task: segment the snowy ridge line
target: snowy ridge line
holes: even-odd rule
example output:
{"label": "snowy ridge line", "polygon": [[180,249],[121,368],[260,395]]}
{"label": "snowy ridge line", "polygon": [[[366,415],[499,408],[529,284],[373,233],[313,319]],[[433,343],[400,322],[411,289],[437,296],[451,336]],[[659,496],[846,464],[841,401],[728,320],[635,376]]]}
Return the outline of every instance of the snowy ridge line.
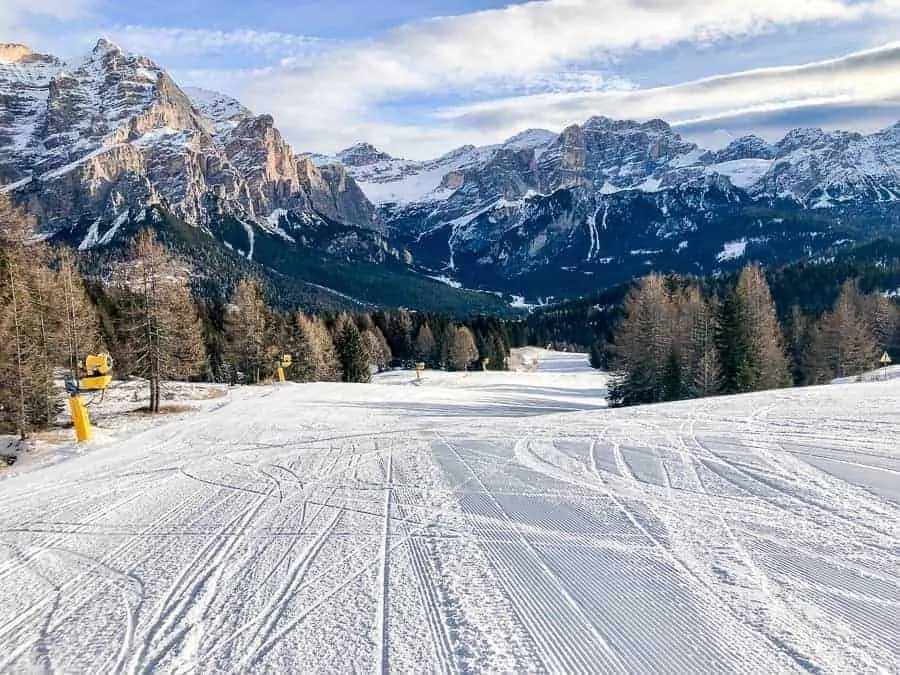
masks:
{"label": "snowy ridge line", "polygon": [[[565,670],[595,667],[599,666],[624,670],[625,666],[618,654],[599,631],[583,608],[565,588],[558,577],[547,564],[532,544],[518,529],[516,524],[453,444],[437,431],[435,436],[448,447],[471,474],[486,496],[492,501],[497,511],[509,526],[517,535],[520,543],[524,545],[541,571],[561,592],[570,609],[581,624],[586,627],[598,646],[603,650],[604,656],[597,663],[592,657],[599,656],[591,650],[577,654],[573,644],[572,652],[554,647],[553,642],[542,640],[546,633],[529,630],[538,645],[542,645],[548,660],[553,662],[557,668],[561,667]],[[481,547],[493,557],[500,553],[484,539]],[[514,585],[509,584],[506,591],[514,598],[515,594],[512,590]],[[559,618],[561,608],[557,606],[552,614]],[[532,618],[536,619],[541,614],[541,610],[537,610]],[[527,443],[527,437],[516,443]],[[498,566],[496,571],[506,568]]]}

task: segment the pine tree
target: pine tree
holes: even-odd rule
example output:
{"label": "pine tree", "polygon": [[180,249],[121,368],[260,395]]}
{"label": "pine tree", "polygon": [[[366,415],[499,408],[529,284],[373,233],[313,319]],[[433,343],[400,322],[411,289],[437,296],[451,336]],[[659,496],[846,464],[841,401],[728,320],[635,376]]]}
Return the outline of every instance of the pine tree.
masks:
{"label": "pine tree", "polygon": [[341,365],[338,356],[335,343],[324,322],[320,317],[314,321],[314,332],[320,359],[318,364],[316,381],[334,382],[341,380]]}
{"label": "pine tree", "polygon": [[722,385],[721,367],[716,339],[719,333],[718,308],[714,300],[707,304],[698,287],[693,287],[687,293],[686,300],[688,311],[690,338],[688,350],[687,377],[687,395],[696,398],[710,396],[718,393]]}
{"label": "pine tree", "polygon": [[599,370],[603,368],[603,361],[604,357],[603,352],[603,346],[602,342],[598,340],[591,344],[589,352],[589,363],[592,368]]}
{"label": "pine tree", "polygon": [[900,325],[900,310],[891,300],[880,293],[873,293],[862,297],[862,310],[865,314],[873,336],[875,340],[876,351],[878,356],[893,346],[894,337]]}
{"label": "pine tree", "polygon": [[408,360],[414,358],[413,322],[410,313],[405,310],[402,309],[392,312],[388,326],[388,330],[384,332],[394,356],[401,359]]}
{"label": "pine tree", "polygon": [[790,382],[789,364],[785,355],[784,338],[769,287],[762,269],[756,265],[748,265],[741,273],[737,287],[737,294],[742,298],[746,314],[745,330],[750,374],[749,391],[770,389],[787,386]]}
{"label": "pine tree", "polygon": [[267,345],[267,309],[260,284],[255,280],[241,280],[235,288],[231,304],[226,315],[225,329],[230,354],[237,370],[244,373],[245,380],[251,383],[259,383],[263,374]]}
{"label": "pine tree", "polygon": [[135,371],[149,381],[150,396],[149,411],[159,412],[162,382],[166,379],[185,378],[197,369],[203,358],[202,326],[197,315],[196,308],[188,288],[187,275],[159,242],[150,230],[142,230],[136,238],[131,251],[131,267],[124,282],[128,290],[124,296],[128,299],[124,328],[135,357]]}
{"label": "pine tree", "polygon": [[61,249],[58,255],[58,281],[59,289],[58,302],[59,320],[62,326],[62,360],[74,374],[78,371],[79,365],[88,354],[101,351],[100,327],[96,308],[88,297],[83,279],[75,267],[73,255],[69,249]]}
{"label": "pine tree", "polygon": [[752,387],[753,375],[752,355],[749,344],[747,326],[748,319],[745,298],[735,289],[731,289],[719,307],[718,325],[719,329],[717,340],[720,356],[722,379],[721,392],[725,394],[733,394],[750,391]]}
{"label": "pine tree", "polygon": [[479,354],[476,347],[473,333],[467,326],[458,326],[455,330],[453,340],[448,349],[448,359],[449,365],[455,369],[460,370],[466,369],[471,363],[479,358]]}
{"label": "pine tree", "polygon": [[12,205],[7,196],[0,195],[0,401],[6,426],[15,431],[23,438],[32,430],[50,423],[55,409],[54,403],[55,393],[52,376],[53,360],[53,346],[58,336],[52,334],[48,301],[51,294],[45,285],[50,273],[45,267],[46,251],[42,245],[31,244],[35,228],[35,220]]}
{"label": "pine tree", "polygon": [[365,330],[363,334],[363,339],[369,354],[371,363],[377,367],[380,373],[388,368],[391,358],[391,352],[386,340],[378,327],[373,325],[370,329]]}
{"label": "pine tree", "polygon": [[419,328],[415,344],[415,351],[417,360],[432,366],[435,359],[436,342],[432,331],[427,323],[423,323]]}
{"label": "pine tree", "polygon": [[832,311],[823,317],[821,326],[824,357],[833,377],[847,377],[857,375],[874,367],[876,359],[877,343],[871,324],[864,310],[864,303],[855,280],[848,280],[843,285]]}
{"label": "pine tree", "polygon": [[632,290],[626,298],[624,314],[615,336],[614,376],[609,396],[612,405],[632,405],[663,400],[666,389],[665,380],[669,379],[668,390],[672,391],[675,364],[671,358],[672,344],[670,296],[665,280],[659,275],[651,275],[641,280],[638,288]]}
{"label": "pine tree", "polygon": [[342,374],[342,382],[349,382],[366,383],[371,381],[371,372],[370,367],[371,363],[369,351],[361,334],[353,321],[346,321],[338,339],[338,351]]}

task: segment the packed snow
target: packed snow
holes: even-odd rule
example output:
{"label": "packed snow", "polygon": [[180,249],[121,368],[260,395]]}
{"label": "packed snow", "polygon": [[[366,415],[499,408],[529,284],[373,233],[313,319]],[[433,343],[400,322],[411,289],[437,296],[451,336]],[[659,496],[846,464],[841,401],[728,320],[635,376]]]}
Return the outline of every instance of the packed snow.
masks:
{"label": "packed snow", "polygon": [[669,672],[898,672],[900,610],[900,378],[616,410],[605,408],[606,375],[588,369],[586,356],[529,349],[514,353],[511,372],[388,372],[369,385],[320,384],[218,389],[198,410],[155,419],[102,412],[109,401],[94,405],[99,440],[50,464],[27,457],[0,475],[0,670],[79,672]]}

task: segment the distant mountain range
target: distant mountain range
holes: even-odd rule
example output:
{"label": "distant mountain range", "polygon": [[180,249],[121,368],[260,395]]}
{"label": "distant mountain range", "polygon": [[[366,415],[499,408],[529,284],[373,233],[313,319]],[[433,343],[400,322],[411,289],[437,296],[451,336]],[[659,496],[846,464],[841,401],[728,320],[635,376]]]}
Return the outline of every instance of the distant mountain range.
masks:
{"label": "distant mountain range", "polygon": [[642,123],[597,117],[563,131],[529,130],[493,147],[465,146],[428,162],[397,159],[364,142],[330,157],[295,152],[282,138],[271,115],[256,115],[230,96],[181,86],[153,62],[101,39],[86,58],[70,64],[19,45],[0,45],[0,189],[37,216],[47,237],[72,244],[89,257],[113,256],[139,226],[155,226],[171,244],[190,250],[205,288],[228,288],[237,276],[253,272],[265,277],[284,304],[343,306],[400,305],[457,312],[498,311],[523,302],[571,297],[626,280],[651,269],[707,274],[730,270],[751,259],[773,264],[803,258],[825,260],[874,235],[896,232],[900,221],[900,125],[869,135],[796,129],[775,145],[753,136],[738,139],[722,150],[708,151],[685,140],[660,119]]}

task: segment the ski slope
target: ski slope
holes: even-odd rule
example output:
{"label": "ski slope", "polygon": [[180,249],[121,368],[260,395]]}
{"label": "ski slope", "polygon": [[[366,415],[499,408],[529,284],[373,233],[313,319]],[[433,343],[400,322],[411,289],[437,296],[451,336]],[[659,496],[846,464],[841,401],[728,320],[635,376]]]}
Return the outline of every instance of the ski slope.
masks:
{"label": "ski slope", "polygon": [[110,428],[88,452],[51,464],[35,463],[0,474],[0,672],[519,672],[663,673],[900,672],[900,378],[622,410],[604,408],[605,376],[588,370],[585,356],[531,350],[519,356],[520,372],[484,373],[387,373],[370,385],[319,384],[235,389],[200,412],[129,433],[129,427]]}

